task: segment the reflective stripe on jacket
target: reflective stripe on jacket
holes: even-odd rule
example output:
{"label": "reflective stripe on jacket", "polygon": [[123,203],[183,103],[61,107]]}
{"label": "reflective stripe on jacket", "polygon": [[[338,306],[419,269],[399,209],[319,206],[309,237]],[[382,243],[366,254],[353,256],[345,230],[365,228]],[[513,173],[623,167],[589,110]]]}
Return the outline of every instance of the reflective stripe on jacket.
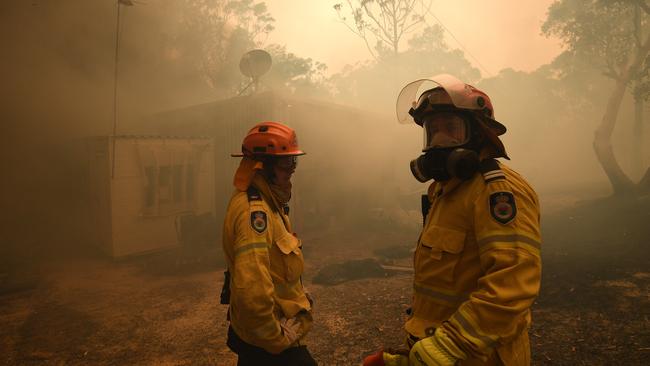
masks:
{"label": "reflective stripe on jacket", "polygon": [[487,360],[496,349],[503,363],[521,365],[531,362],[527,333],[531,321],[530,308],[539,291],[541,275],[541,242],[539,204],[536,193],[521,176],[504,165],[500,165],[500,169],[477,175],[467,181],[452,180],[443,184],[434,183],[430,186],[428,195],[431,206],[414,257],[414,291],[412,313],[405,326],[407,332],[419,338],[431,336],[436,327],[442,326],[456,343],[474,360]]}

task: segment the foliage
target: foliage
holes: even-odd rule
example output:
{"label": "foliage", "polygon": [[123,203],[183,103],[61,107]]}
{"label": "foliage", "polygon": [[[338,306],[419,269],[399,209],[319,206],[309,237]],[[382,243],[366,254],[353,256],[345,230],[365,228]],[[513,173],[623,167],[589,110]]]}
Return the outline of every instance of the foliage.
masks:
{"label": "foliage", "polygon": [[[346,6],[352,18],[351,22],[343,12],[344,4],[339,2],[333,6],[339,17],[349,30],[359,37],[363,39],[371,55],[376,59],[399,53],[401,42],[406,35],[425,25],[425,13],[429,11],[433,0],[346,0]],[[374,39],[374,46],[370,46]]]}
{"label": "foliage", "polygon": [[[632,196],[638,193],[638,188],[626,174],[618,162],[611,143],[611,139],[625,95],[626,89],[632,86],[635,99],[635,128],[634,155],[638,171],[641,167],[643,114],[643,99],[648,97],[648,65],[647,60],[650,55],[650,8],[645,0],[590,0],[586,1],[568,0],[558,0],[550,8],[548,17],[543,26],[544,34],[557,36],[562,39],[567,47],[566,53],[582,60],[615,81],[607,100],[606,106],[600,122],[595,132],[593,145],[596,156],[612,185],[615,195],[624,196]],[[576,70],[568,64],[567,73]],[[646,172],[646,177],[650,177],[650,169]]]}
{"label": "foliage", "polygon": [[480,77],[480,72],[469,63],[461,51],[449,49],[443,38],[443,31],[438,25],[426,27],[408,41],[409,49],[394,55],[386,56],[378,60],[374,60],[348,67],[331,78],[335,96],[356,106],[379,112],[387,112],[394,113],[394,108],[397,92],[407,83],[416,79],[442,73],[452,74],[468,82],[476,82]]}
{"label": "foliage", "polygon": [[274,19],[268,11],[265,3],[252,0],[183,0],[182,8],[182,16],[174,43],[178,53],[191,65],[216,92],[224,97],[233,96],[241,92],[250,81],[239,72],[239,60],[244,53],[255,48],[265,48],[273,57],[273,66],[269,73],[262,78],[263,85],[287,92],[298,92],[309,87],[317,88],[324,80],[323,73],[326,69],[325,65],[307,58],[303,58],[287,51],[285,47],[280,45],[265,45],[268,34],[274,30]]}
{"label": "foliage", "polygon": [[[546,22],[542,25],[542,30],[545,35],[558,37],[562,40],[567,48],[565,58],[571,58],[580,61],[573,63],[566,63],[562,74],[567,75],[574,72],[581,72],[580,68],[587,65],[602,72],[607,76],[614,79],[619,79],[627,64],[640,50],[642,40],[646,37],[650,30],[650,20],[648,14],[649,9],[644,0],[558,0],[551,5]],[[638,74],[631,76],[637,83],[635,94],[648,98],[648,64],[647,61]]]}
{"label": "foliage", "polygon": [[273,66],[269,73],[264,77],[264,82],[274,89],[305,97],[322,97],[327,96],[328,92],[326,85],[327,81],[324,74],[327,70],[327,66],[321,62],[315,61],[310,58],[303,58],[287,51],[285,46],[273,44],[265,48],[273,56]]}
{"label": "foliage", "polygon": [[236,90],[239,86],[241,79],[237,70],[239,59],[244,52],[262,43],[267,35],[274,29],[274,20],[268,12],[266,6],[263,2],[258,3],[251,0],[184,0],[181,24],[176,44],[184,58],[189,59],[194,66],[199,70],[211,87],[228,92]]}

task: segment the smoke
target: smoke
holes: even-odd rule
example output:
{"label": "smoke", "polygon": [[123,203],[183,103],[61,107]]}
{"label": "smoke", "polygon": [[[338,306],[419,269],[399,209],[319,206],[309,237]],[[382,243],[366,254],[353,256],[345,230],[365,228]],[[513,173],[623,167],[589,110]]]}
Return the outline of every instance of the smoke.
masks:
{"label": "smoke", "polygon": [[[112,134],[113,124],[113,99],[117,5],[115,1],[35,0],[0,4],[0,36],[6,49],[0,61],[4,76],[1,90],[3,107],[2,202],[4,208],[2,243],[5,248],[39,247],[44,241],[79,244],[88,240],[87,226],[84,137]],[[379,212],[392,211],[406,221],[417,222],[413,215],[419,208],[418,195],[427,189],[411,177],[407,163],[421,153],[421,129],[414,125],[398,125],[394,116],[394,103],[401,86],[412,79],[440,72],[452,73],[473,83],[480,79],[478,70],[471,67],[460,51],[434,49],[431,58],[415,52],[400,61],[396,59],[375,68],[365,65],[352,67],[330,79],[304,85],[286,97],[312,107],[298,113],[275,116],[296,127],[307,154],[296,173],[297,189],[301,191],[306,204],[310,201],[322,212],[348,211],[345,221],[352,223]],[[477,85],[492,97],[497,119],[510,129],[503,138],[512,161],[506,163],[523,173],[542,194],[542,200],[558,191],[608,194],[608,183],[592,151],[593,133],[603,113],[612,81],[593,73],[569,80],[558,77],[555,69],[548,65],[530,73],[504,70],[494,77],[481,79]],[[118,73],[117,134],[152,133],[142,121],[161,111],[168,111],[232,96],[232,88],[212,89],[199,69],[201,51],[183,27],[183,2],[161,0],[122,8]],[[642,174],[632,166],[632,101],[628,97],[623,106],[612,143],[623,168],[636,178]],[[322,95],[325,87],[333,92],[317,103],[306,96]],[[348,112],[325,114],[319,102],[329,110],[339,108]],[[207,121],[230,117],[222,115],[205,115]],[[176,129],[177,134],[193,134],[189,127]],[[229,182],[231,171],[223,171],[224,182]],[[643,159],[650,162],[649,149],[645,150]],[[248,120],[243,132],[258,120]],[[230,136],[235,140],[243,138],[243,133]]]}
{"label": "smoke", "polygon": [[[117,4],[113,1],[86,1],[80,0],[34,1],[3,2],[0,6],[0,32],[5,50],[0,62],[3,73],[2,93],[3,129],[2,158],[3,174],[2,205],[9,209],[3,214],[2,249],[11,250],[41,246],[49,248],[71,243],[78,244],[86,240],[84,210],[87,189],[86,178],[85,137],[107,135],[113,131],[115,52]],[[138,118],[158,110],[206,100],[207,89],[196,79],[186,75],[189,68],[179,62],[160,62],[172,58],[166,40],[169,33],[164,24],[177,24],[164,20],[175,11],[176,2],[162,1],[144,9],[126,6],[122,8],[117,114],[118,134],[131,133]]]}

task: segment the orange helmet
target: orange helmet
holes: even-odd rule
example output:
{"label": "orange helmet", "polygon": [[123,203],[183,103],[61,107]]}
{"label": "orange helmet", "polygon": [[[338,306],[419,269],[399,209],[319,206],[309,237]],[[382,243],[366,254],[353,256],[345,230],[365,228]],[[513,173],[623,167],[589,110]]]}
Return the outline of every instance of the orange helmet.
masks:
{"label": "orange helmet", "polygon": [[281,123],[275,122],[262,122],[250,129],[244,139],[242,145],[242,152],[230,154],[234,157],[276,156],[297,156],[306,154],[299,147],[295,131],[291,128]]}

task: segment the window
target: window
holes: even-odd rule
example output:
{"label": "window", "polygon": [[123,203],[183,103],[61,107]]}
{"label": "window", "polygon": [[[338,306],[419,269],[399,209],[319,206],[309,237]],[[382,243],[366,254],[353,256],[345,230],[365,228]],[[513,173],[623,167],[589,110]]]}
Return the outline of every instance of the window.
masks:
{"label": "window", "polygon": [[173,179],[172,183],[173,189],[173,200],[175,204],[177,204],[184,201],[183,192],[183,165],[174,165],[172,172]]}
{"label": "window", "polygon": [[171,191],[170,170],[170,166],[160,166],[158,174],[158,184],[159,202],[160,204],[169,203],[171,200]]}
{"label": "window", "polygon": [[145,167],[145,177],[146,181],[145,190],[145,207],[147,208],[155,206],[156,192],[156,186],[155,182],[156,178],[156,172],[154,167]]}
{"label": "window", "polygon": [[195,186],[194,171],[194,166],[192,165],[187,165],[186,184],[185,188],[186,198],[187,200],[192,201],[194,200],[194,190]]}
{"label": "window", "polygon": [[144,204],[144,215],[163,215],[172,214],[184,211],[190,211],[194,209],[195,186],[196,182],[194,165],[185,165],[177,164],[154,167],[145,167],[144,172],[145,185]]}

